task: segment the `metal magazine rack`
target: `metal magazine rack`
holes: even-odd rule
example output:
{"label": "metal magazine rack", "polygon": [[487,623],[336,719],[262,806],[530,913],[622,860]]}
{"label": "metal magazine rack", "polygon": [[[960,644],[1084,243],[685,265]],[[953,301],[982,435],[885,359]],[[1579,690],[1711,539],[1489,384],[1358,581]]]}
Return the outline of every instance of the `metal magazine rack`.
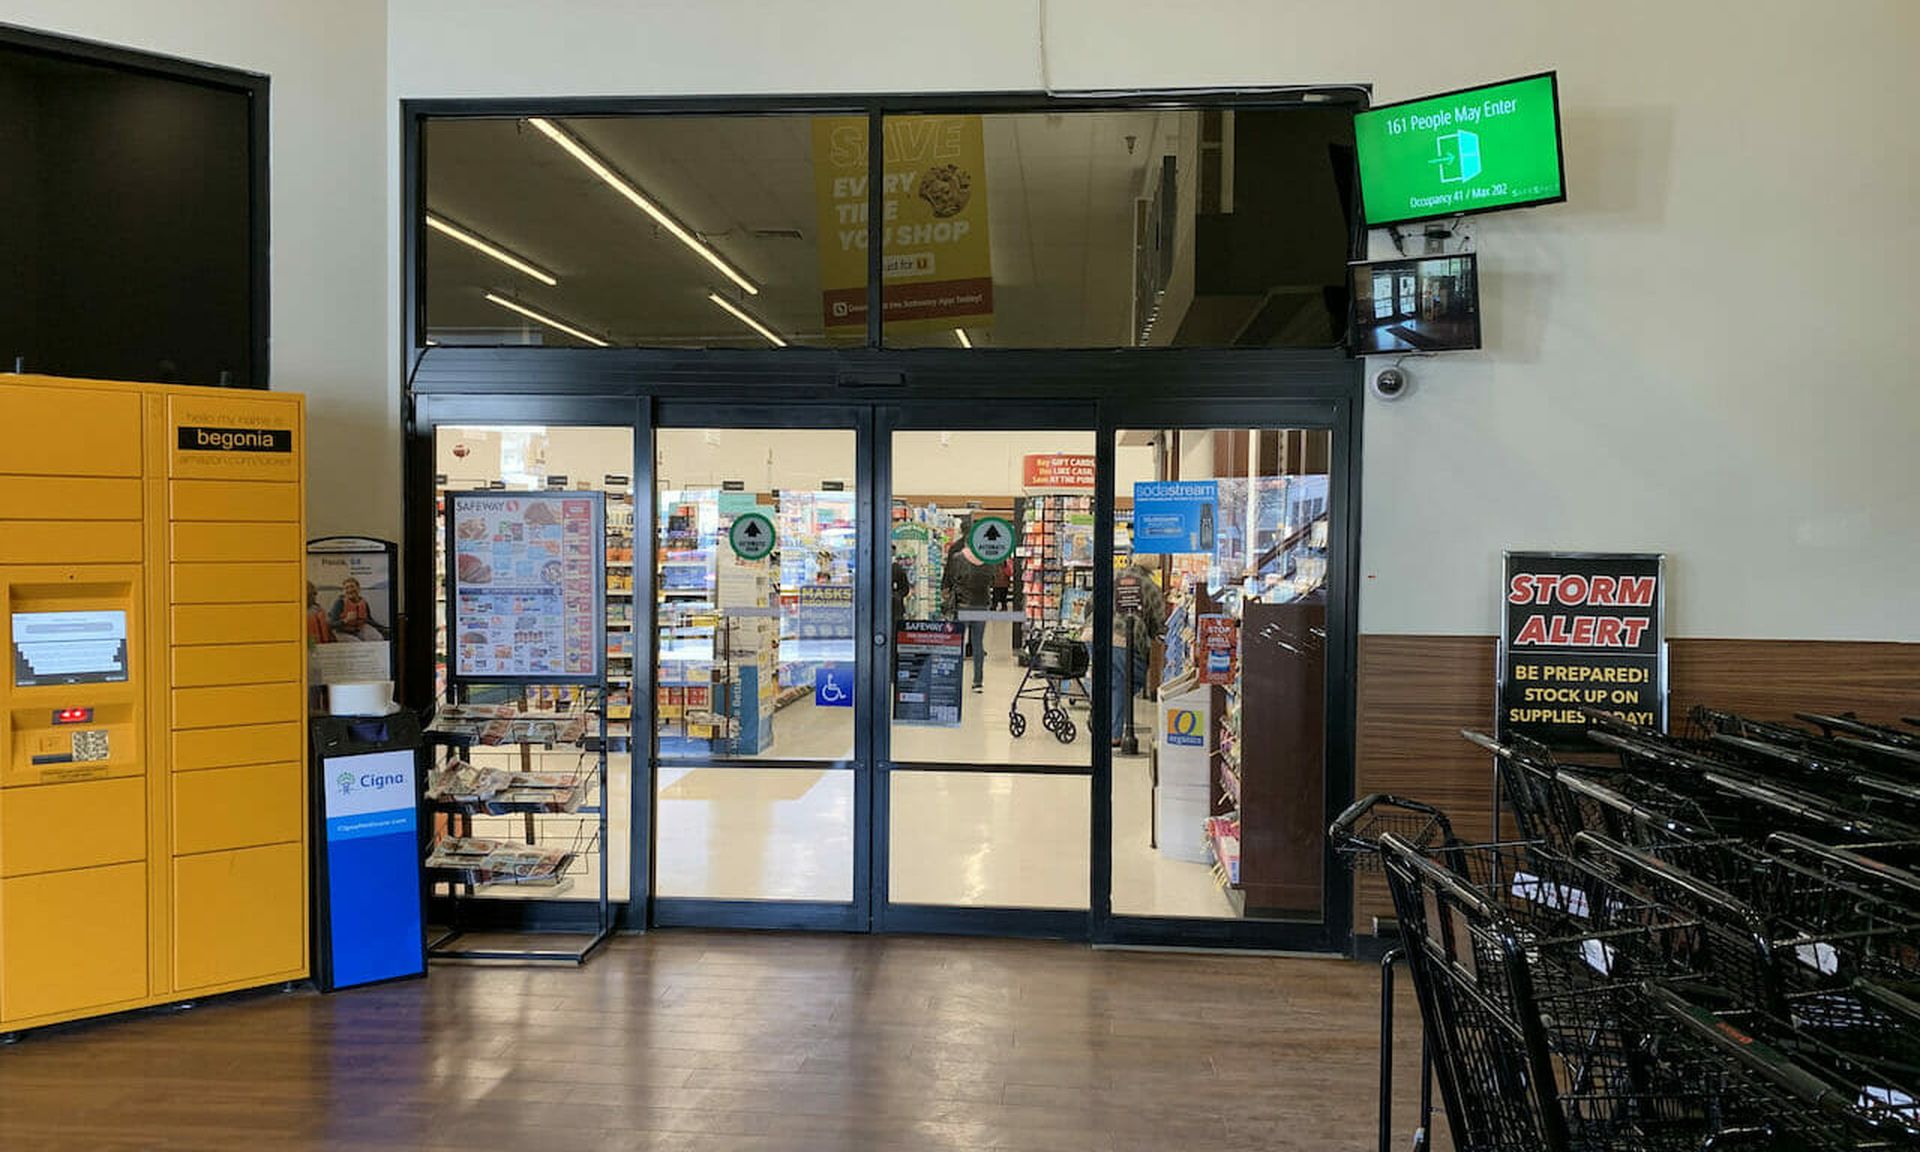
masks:
{"label": "metal magazine rack", "polygon": [[[471,714],[472,705],[456,705],[443,711],[426,737],[445,752],[430,771],[425,804],[439,826],[427,864],[429,882],[436,888],[445,885],[450,921],[445,932],[428,945],[429,959],[551,961],[581,964],[612,935],[614,921],[609,894],[609,817],[607,706],[604,685],[584,696],[577,712],[522,712],[489,718]],[[535,897],[565,893],[587,856],[594,858],[597,886],[591,935],[576,948],[474,947],[459,942],[476,930],[469,915],[471,902],[510,891]],[[564,747],[567,725],[592,726],[579,734],[580,758],[573,773],[534,770],[534,751]],[[474,836],[475,817],[518,817],[519,838]],[[518,768],[473,765],[468,759],[475,748],[517,750]],[[571,838],[548,836],[545,826],[554,816],[575,818]]]}
{"label": "metal magazine rack", "polygon": [[[443,752],[428,773],[426,804],[436,824],[426,865],[434,891],[443,894],[448,929],[428,946],[430,959],[584,963],[614,931],[609,889],[609,727],[606,509],[602,492],[508,490],[446,492],[446,703],[425,733]],[[570,920],[548,928],[557,900],[591,861],[597,885],[590,925]],[[463,941],[480,930],[508,935],[528,924],[542,935],[587,933],[575,947],[474,945]],[[578,747],[578,759],[560,771],[551,770],[547,755]],[[524,900],[532,915],[502,916],[499,911]],[[494,824],[487,835],[474,835],[479,818]],[[486,918],[475,914],[482,903],[493,906]],[[556,821],[571,832],[553,836]]]}

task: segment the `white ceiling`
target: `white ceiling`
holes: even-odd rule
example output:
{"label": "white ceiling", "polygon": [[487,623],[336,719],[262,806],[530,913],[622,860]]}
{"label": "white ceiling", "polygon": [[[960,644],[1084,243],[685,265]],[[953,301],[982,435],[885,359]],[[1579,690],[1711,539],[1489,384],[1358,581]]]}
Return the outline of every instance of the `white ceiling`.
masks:
{"label": "white ceiling", "polygon": [[[737,294],[722,276],[538,131],[517,120],[431,121],[424,139],[428,209],[544,268],[560,281],[547,287],[435,232],[425,232],[430,333],[442,340],[518,341],[521,323],[480,294],[495,289],[617,343],[758,347],[765,343],[705,298],[710,289]],[[1102,112],[984,116],[995,312],[992,328],[968,328],[976,343],[1022,346],[1112,346],[1128,342],[1134,204],[1149,164],[1196,112]],[[810,118],[797,116],[675,117],[570,118],[562,125],[756,283],[762,291],[742,304],[795,343],[823,343]],[[533,341],[573,343],[568,337],[536,328]],[[952,344],[950,333],[935,332],[927,341]]]}

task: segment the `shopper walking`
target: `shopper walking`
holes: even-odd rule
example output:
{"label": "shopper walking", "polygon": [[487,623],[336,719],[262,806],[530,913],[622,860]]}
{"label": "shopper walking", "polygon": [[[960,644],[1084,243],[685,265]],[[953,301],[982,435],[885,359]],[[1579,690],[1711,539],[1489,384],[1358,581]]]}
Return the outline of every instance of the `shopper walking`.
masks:
{"label": "shopper walking", "polygon": [[[947,618],[959,620],[962,612],[985,612],[992,609],[995,567],[981,563],[966,545],[963,538],[951,544],[946,557],[942,578],[942,607]],[[972,691],[983,692],[986,622],[984,618],[962,620],[972,654]]]}
{"label": "shopper walking", "polygon": [[997,611],[1010,610],[1012,603],[1012,588],[1013,572],[1012,561],[1009,559],[994,567],[992,588],[993,608]]}
{"label": "shopper walking", "polygon": [[907,617],[907,602],[912,589],[912,580],[904,559],[896,557],[892,562],[891,575],[891,599],[892,621],[896,625]]}
{"label": "shopper walking", "polygon": [[1122,744],[1128,695],[1129,673],[1133,692],[1139,695],[1145,694],[1153,644],[1165,634],[1166,600],[1150,569],[1141,564],[1137,557],[1130,557],[1126,566],[1116,571],[1114,589],[1114,628],[1111,649],[1111,738],[1114,747]]}

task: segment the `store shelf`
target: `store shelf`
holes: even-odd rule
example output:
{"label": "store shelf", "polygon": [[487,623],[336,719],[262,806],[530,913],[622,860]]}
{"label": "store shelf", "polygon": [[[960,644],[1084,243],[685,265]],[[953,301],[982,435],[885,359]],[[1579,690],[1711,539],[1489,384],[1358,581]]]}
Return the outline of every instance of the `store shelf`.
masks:
{"label": "store shelf", "polygon": [[1091,606],[1092,497],[1074,494],[1039,494],[1021,497],[1016,503],[1019,568],[1017,582],[1027,627],[1042,629],[1077,626],[1078,616]]}
{"label": "store shelf", "polygon": [[[1255,915],[1323,914],[1324,784],[1325,606],[1317,603],[1266,603],[1250,600],[1242,605],[1243,625],[1240,632],[1239,683],[1223,713],[1221,767],[1237,769],[1240,785],[1240,884]],[[1242,708],[1241,700],[1258,700],[1259,708]]]}
{"label": "store shelf", "polygon": [[1236,766],[1223,760],[1219,766],[1219,776],[1223,791],[1237,811],[1242,805],[1242,790],[1240,776]]}
{"label": "store shelf", "polygon": [[1210,852],[1213,858],[1216,877],[1228,888],[1241,889],[1241,847],[1239,837],[1228,828],[1230,822],[1220,816],[1209,819],[1207,833]]}

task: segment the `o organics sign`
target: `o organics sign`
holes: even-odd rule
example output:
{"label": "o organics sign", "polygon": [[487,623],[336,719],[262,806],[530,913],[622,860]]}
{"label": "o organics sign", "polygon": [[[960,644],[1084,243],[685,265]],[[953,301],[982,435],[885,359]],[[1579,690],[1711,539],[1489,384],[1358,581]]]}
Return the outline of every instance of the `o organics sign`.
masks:
{"label": "o organics sign", "polygon": [[1167,743],[1171,745],[1195,747],[1203,746],[1205,742],[1205,724],[1203,716],[1197,710],[1180,708],[1167,710],[1165,714]]}

